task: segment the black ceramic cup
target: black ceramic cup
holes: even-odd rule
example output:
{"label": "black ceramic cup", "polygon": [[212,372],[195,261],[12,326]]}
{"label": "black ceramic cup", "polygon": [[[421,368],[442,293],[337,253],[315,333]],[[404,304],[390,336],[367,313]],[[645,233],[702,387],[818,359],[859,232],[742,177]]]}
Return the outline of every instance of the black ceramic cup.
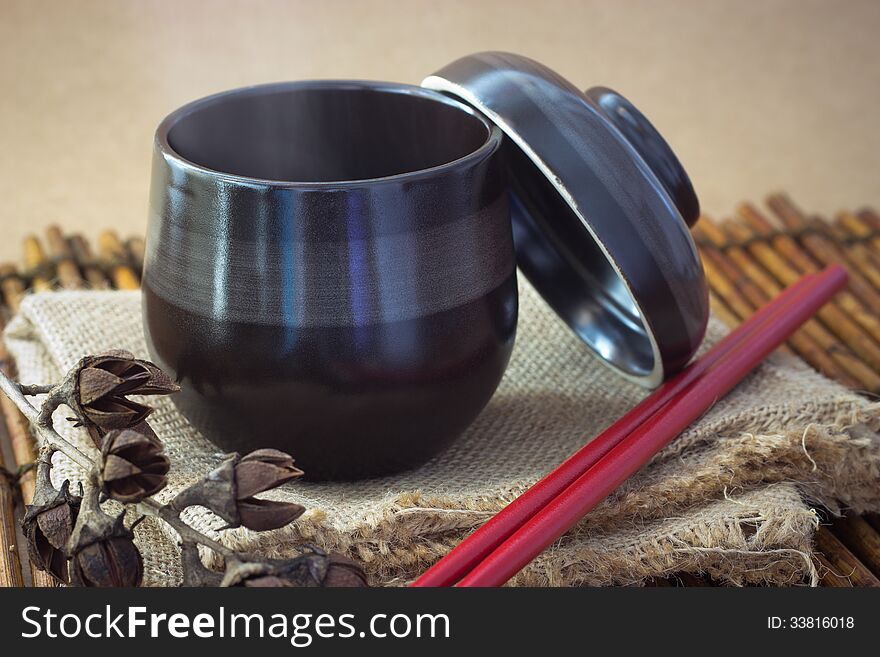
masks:
{"label": "black ceramic cup", "polygon": [[183,385],[175,400],[185,416],[225,451],[272,447],[290,452],[311,479],[373,476],[418,464],[436,453],[472,421],[494,393],[512,351],[517,315],[515,260],[499,129],[462,103],[432,91],[409,85],[335,81],[275,84],[235,90],[193,102],[166,117],[156,134],[144,291],[145,334],[152,357]]}

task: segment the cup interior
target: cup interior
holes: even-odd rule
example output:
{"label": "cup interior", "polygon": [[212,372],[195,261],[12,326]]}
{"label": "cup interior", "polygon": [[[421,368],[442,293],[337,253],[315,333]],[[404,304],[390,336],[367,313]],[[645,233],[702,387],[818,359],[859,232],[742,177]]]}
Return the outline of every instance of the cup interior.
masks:
{"label": "cup interior", "polygon": [[477,150],[488,141],[491,132],[487,123],[462,105],[435,92],[404,85],[371,86],[363,83],[297,83],[236,90],[197,101],[171,115],[164,126],[168,146],[180,157],[200,167],[226,174],[261,180],[292,182],[319,182],[354,181],[388,177],[433,168],[455,161]]}

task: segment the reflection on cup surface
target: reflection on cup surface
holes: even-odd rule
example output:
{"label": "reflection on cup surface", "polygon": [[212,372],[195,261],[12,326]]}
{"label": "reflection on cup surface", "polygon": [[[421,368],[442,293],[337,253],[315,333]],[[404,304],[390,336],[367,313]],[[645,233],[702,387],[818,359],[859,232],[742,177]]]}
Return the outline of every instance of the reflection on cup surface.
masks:
{"label": "reflection on cup surface", "polygon": [[145,332],[154,359],[177,376],[183,387],[177,402],[190,420],[223,449],[245,450],[271,446],[289,451],[311,478],[370,476],[411,466],[431,457],[470,423],[495,391],[512,349],[516,323],[516,277],[504,165],[499,155],[500,131],[464,105],[433,91],[390,83],[310,82],[249,87],[197,101],[169,115],[157,131],[144,285]]}

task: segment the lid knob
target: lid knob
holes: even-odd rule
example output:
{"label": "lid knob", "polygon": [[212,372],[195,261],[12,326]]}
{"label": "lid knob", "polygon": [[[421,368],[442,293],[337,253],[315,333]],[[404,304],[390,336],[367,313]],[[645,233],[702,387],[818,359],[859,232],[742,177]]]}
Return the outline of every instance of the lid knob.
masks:
{"label": "lid knob", "polygon": [[682,217],[690,228],[696,223],[700,214],[699,202],[692,184],[682,165],[668,144],[645,116],[629,101],[619,93],[606,87],[598,86],[586,91],[586,96],[595,103],[600,112],[621,131],[626,139],[639,153],[660,181],[676,205]]}

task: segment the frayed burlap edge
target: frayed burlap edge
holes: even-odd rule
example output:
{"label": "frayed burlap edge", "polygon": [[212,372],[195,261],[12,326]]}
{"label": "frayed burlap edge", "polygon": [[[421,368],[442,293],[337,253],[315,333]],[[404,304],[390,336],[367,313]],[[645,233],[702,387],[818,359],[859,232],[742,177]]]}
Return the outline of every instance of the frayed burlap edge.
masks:
{"label": "frayed burlap edge", "polygon": [[[738,431],[736,417],[717,422],[715,444],[689,454],[677,444],[629,481],[510,583],[515,585],[536,586],[635,584],[676,572],[703,573],[730,584],[816,584],[818,576],[812,557],[811,537],[820,520],[812,506],[821,506],[836,514],[846,510],[858,513],[880,509],[880,450],[876,432],[880,426],[880,404],[864,408],[840,402],[817,407],[765,409],[768,413],[793,413],[800,417],[835,415],[837,420],[830,424],[811,423],[797,430],[763,435]],[[289,545],[307,542],[344,552],[363,561],[374,583],[403,585],[453,548],[463,534],[477,527],[527,487],[526,481],[503,497],[475,499],[464,509],[457,500],[411,493],[388,501],[381,515],[363,518],[357,533],[335,531],[322,512],[310,512],[289,528],[266,534],[237,530],[215,533],[228,546],[278,556],[289,554]],[[217,519],[209,513],[196,511],[188,519],[195,525],[210,531]]]}

